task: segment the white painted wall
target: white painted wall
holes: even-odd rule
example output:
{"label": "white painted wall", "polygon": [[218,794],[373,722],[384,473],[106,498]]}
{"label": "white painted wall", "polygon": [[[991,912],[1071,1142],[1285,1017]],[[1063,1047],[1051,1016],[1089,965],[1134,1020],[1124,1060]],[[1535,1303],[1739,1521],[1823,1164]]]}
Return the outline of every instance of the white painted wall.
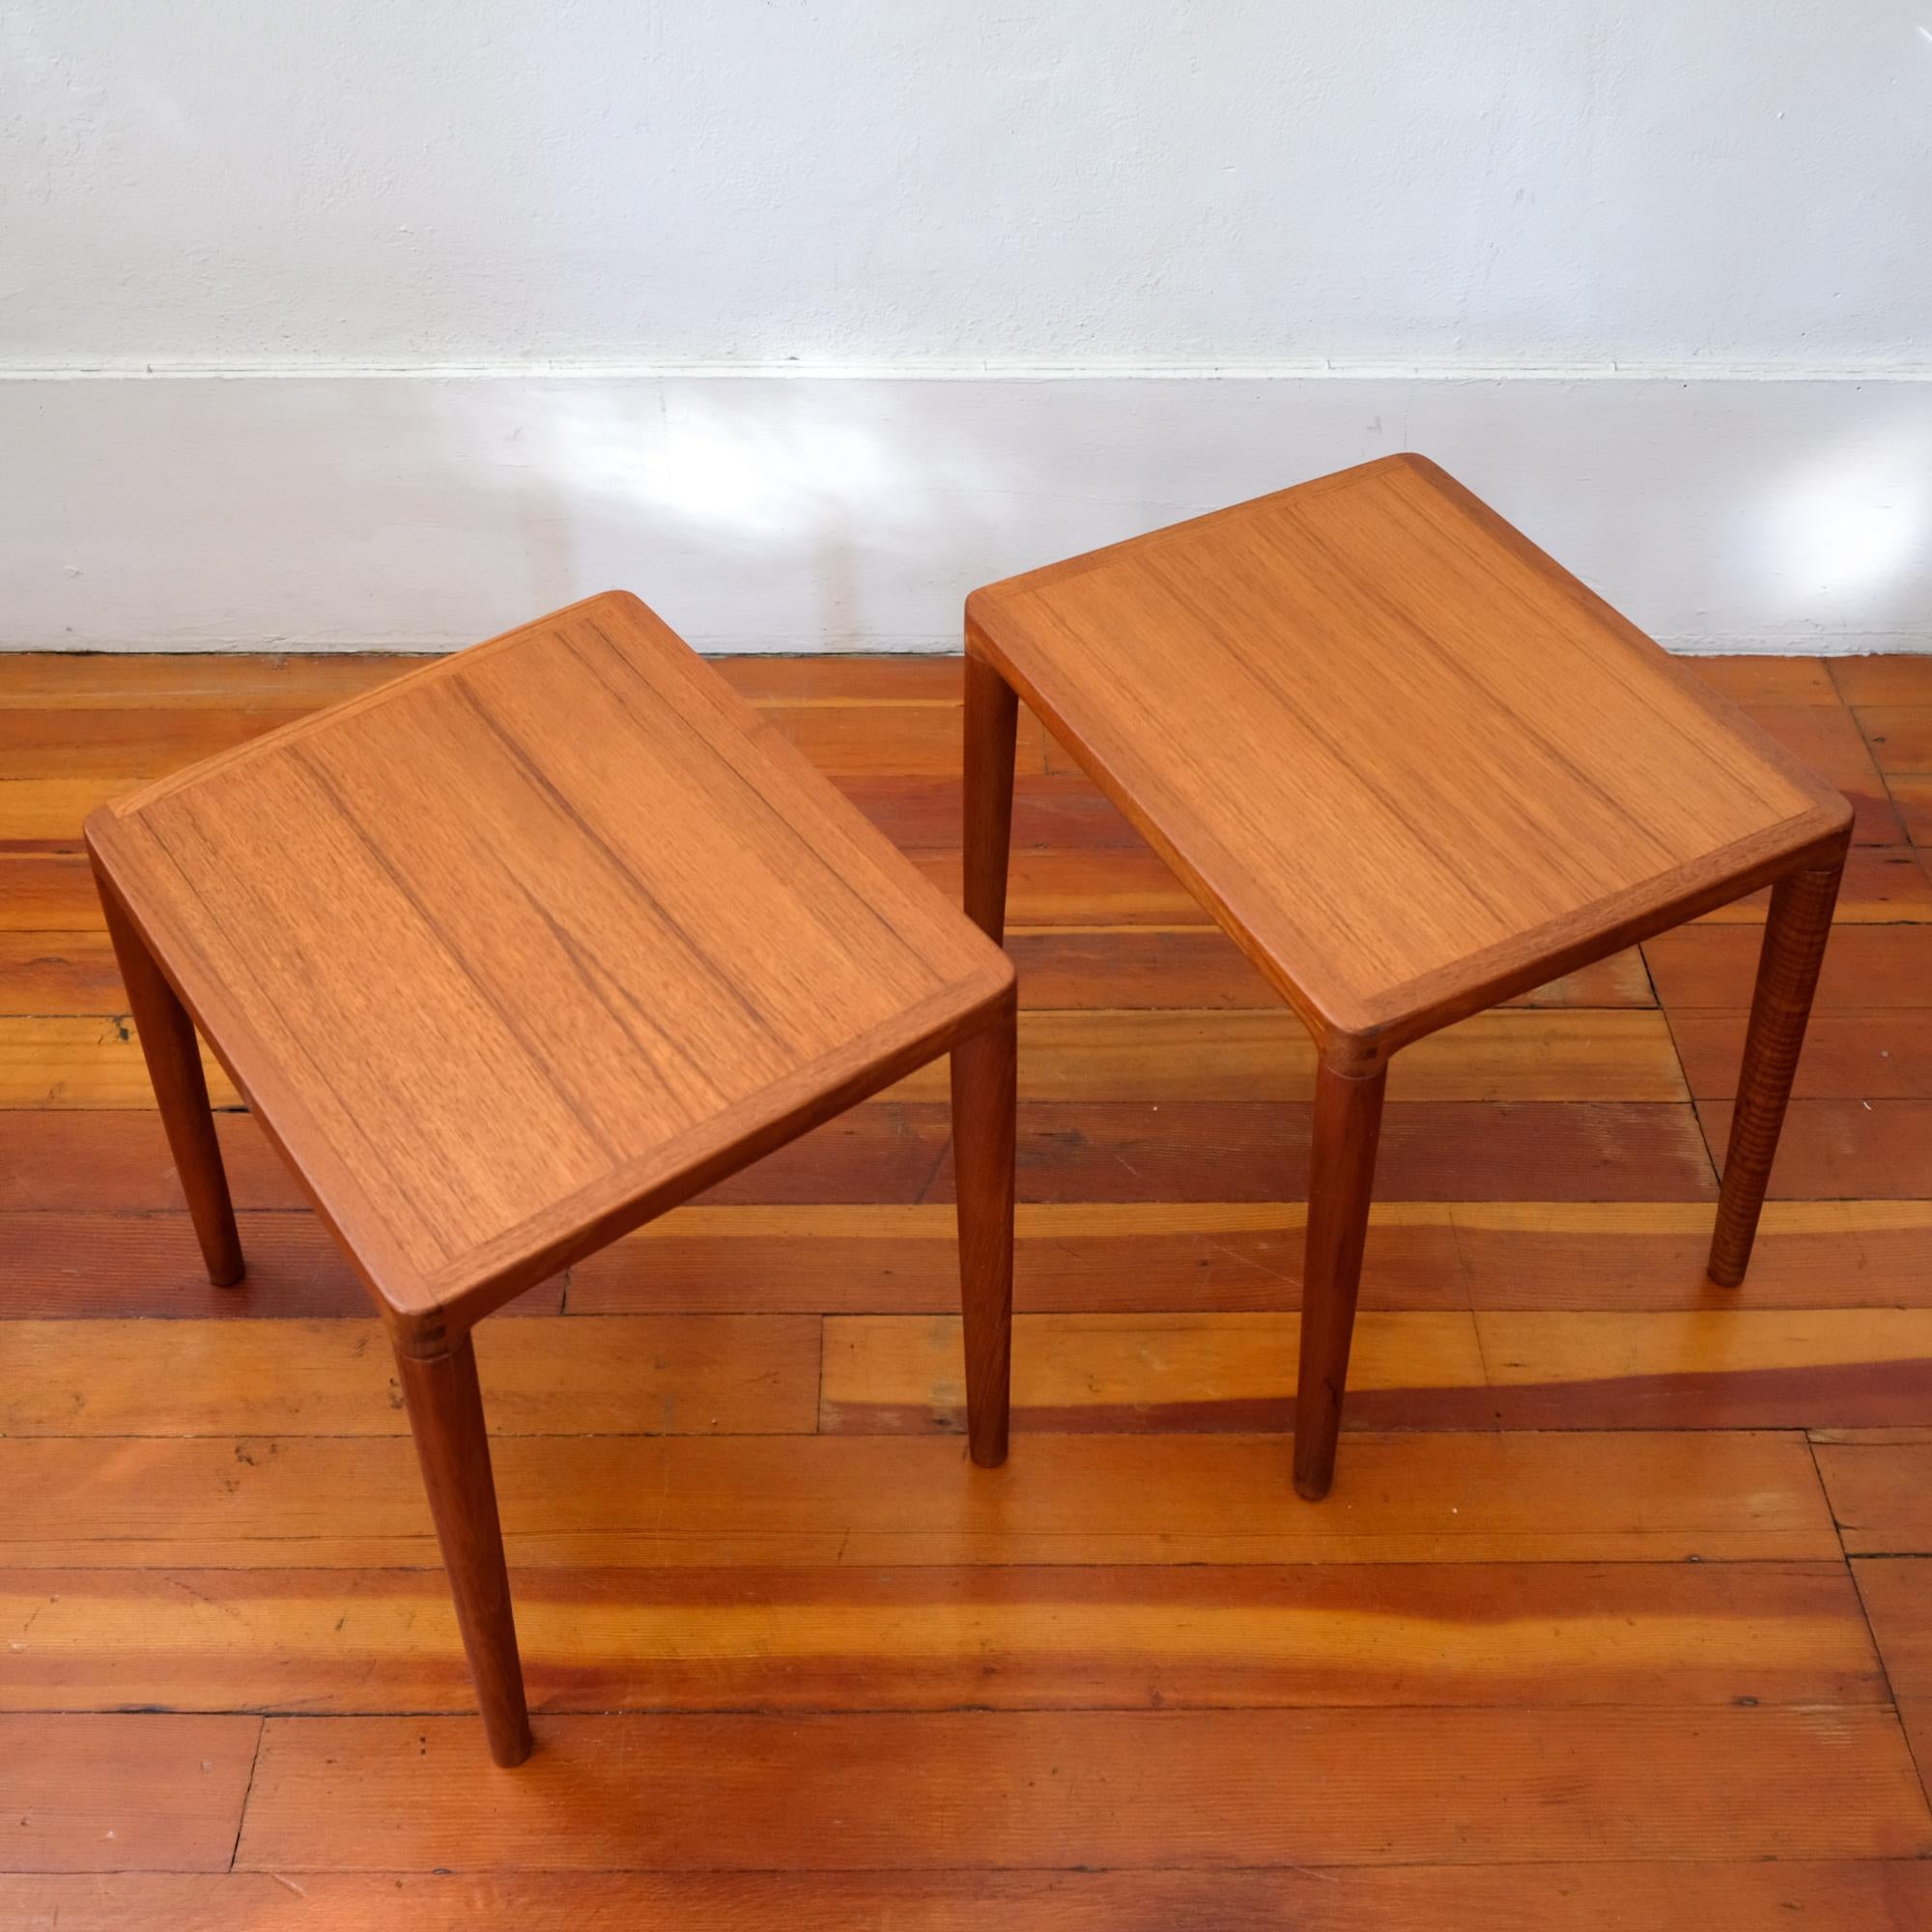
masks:
{"label": "white painted wall", "polygon": [[1932,115],[1932,8],[1914,0],[338,0],[286,7],[250,0],[14,0],[8,10],[9,355],[53,365],[355,361],[930,359],[1067,365],[1373,358],[1831,364],[1921,357],[1932,302],[1926,133]]}
{"label": "white painted wall", "polygon": [[1051,0],[994,9],[928,0],[349,0],[287,9],[242,0],[14,0],[0,26],[0,641],[31,646],[456,643],[612,581],[628,582],[715,648],[917,647],[949,641],[972,582],[1408,441],[1442,459],[1648,626],[1686,648],[1901,648],[1931,643],[1932,4],[1903,0]]}

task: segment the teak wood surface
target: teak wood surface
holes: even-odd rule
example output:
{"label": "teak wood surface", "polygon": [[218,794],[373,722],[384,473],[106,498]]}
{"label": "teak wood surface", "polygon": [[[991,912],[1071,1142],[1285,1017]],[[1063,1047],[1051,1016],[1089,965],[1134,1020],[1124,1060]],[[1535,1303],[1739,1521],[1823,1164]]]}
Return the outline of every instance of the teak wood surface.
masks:
{"label": "teak wood surface", "polygon": [[1426,458],[1402,454],[978,589],[967,600],[968,654],[986,657],[1227,929],[1337,1061],[1366,1065],[1414,1037],[1841,848],[1852,819],[1844,799]]}
{"label": "teak wood surface", "polygon": [[475,1316],[978,1031],[1011,988],[1012,969],[807,762],[634,597],[612,592],[444,660],[101,807],[87,819],[87,839],[112,894],[414,1351],[434,1355]]}
{"label": "teak wood surface", "polygon": [[[938,1071],[884,1093],[538,1286],[473,1331],[538,1750],[513,1775],[490,1765],[399,1389],[365,1291],[217,1067],[209,1076],[248,1275],[211,1287],[79,843],[82,811],[172,765],[410,671],[411,659],[0,655],[0,1924],[42,1932],[451,1932],[715,1926],[737,1932],[1103,1932],[1174,1925],[1264,1931],[1919,1932],[1932,1920],[1932,1819],[1911,1755],[1932,1770],[1932,851],[1931,658],[1690,660],[1686,667],[1825,770],[1860,807],[1855,845],[1744,1292],[1704,1275],[1769,898],[1762,892],[1404,1050],[1389,1077],[1337,1495],[1304,1504],[1289,1481],[1306,1171],[1318,1060],[1270,985],[1022,710],[1009,932],[1022,995],[1013,1455],[1000,1471],[969,1473],[946,1083]],[[723,660],[714,668],[948,891],[960,879],[959,660]]]}
{"label": "teak wood surface", "polygon": [[1398,1047],[1776,880],[1710,1268],[1724,1286],[1742,1279],[1771,1171],[1855,818],[1846,801],[1435,465],[1402,453],[975,590],[966,604],[965,906],[991,938],[1004,936],[1019,695],[1306,1022],[1319,1049],[1295,1448],[1296,1490],[1318,1500],[1331,1485],[1389,1062]]}

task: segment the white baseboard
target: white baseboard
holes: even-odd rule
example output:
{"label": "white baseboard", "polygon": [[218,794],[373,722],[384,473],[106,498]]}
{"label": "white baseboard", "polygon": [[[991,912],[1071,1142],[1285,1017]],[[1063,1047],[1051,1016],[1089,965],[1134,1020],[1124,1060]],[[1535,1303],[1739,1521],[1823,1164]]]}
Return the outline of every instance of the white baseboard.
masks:
{"label": "white baseboard", "polygon": [[1932,378],[1400,372],[1232,374],[493,372],[16,373],[0,381],[0,648],[99,650],[449,648],[612,584],[634,588],[696,646],[713,651],[953,649],[963,593],[977,583],[1404,446],[1430,453],[1660,639],[1681,651],[1844,653],[1932,649]]}

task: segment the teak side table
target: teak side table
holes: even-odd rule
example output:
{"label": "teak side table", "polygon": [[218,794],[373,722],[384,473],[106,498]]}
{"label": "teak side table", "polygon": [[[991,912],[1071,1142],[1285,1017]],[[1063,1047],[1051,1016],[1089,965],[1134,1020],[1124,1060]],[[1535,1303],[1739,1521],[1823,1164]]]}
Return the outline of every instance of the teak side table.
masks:
{"label": "teak side table", "polygon": [[1311,1499],[1330,1489],[1388,1064],[1397,1050],[1440,1027],[1770,883],[1772,897],[1709,1267],[1720,1286],[1741,1281],[1752,1243],[1849,842],[1850,808],[1740,714],[1430,461],[1401,454],[986,586],[967,599],[966,908],[991,937],[1003,935],[1017,694],[1192,890],[1310,1029],[1319,1048],[1295,1421],[1294,1486]]}
{"label": "teak side table", "polygon": [[85,830],[105,914],[185,1197],[213,1280],[237,1282],[243,1263],[196,1043],[196,1025],[356,1266],[388,1328],[493,1756],[519,1763],[530,1740],[470,1327],[512,1296],[939,1055],[951,1052],[971,1457],[997,1465],[1007,1447],[1014,1148],[1014,991],[1009,962],[788,745],[634,597],[613,592],[578,605],[157,782],[92,814]]}

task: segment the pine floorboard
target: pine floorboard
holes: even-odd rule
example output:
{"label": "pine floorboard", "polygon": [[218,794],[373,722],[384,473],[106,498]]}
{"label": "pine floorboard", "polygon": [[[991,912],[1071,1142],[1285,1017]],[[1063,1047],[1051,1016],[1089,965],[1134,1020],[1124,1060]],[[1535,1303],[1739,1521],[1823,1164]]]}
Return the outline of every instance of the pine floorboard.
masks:
{"label": "pine floorboard", "polygon": [[[1849,793],[1858,838],[1751,1275],[1723,1292],[1701,1273],[1764,911],[1763,894],[1549,983],[1405,1054],[1391,1087],[1341,1475],[1327,1504],[1300,1503],[1287,1480],[1312,1058],[1268,987],[1032,717],[1021,717],[1010,923],[1022,999],[1014,1446],[1002,1471],[965,1462],[944,1071],[928,1069],[531,1292],[478,1335],[539,1749],[510,1775],[486,1760],[389,1362],[357,1281],[215,1069],[249,1278],[224,1291],[202,1275],[76,837],[96,800],[396,674],[408,659],[0,656],[0,1924],[73,1932],[516,1925],[1083,1932],[1184,1924],[1269,1932],[1923,1927],[1932,1906],[1932,660],[1706,659],[1698,672]],[[957,891],[960,715],[954,661],[740,659],[724,674],[937,882]]]}

